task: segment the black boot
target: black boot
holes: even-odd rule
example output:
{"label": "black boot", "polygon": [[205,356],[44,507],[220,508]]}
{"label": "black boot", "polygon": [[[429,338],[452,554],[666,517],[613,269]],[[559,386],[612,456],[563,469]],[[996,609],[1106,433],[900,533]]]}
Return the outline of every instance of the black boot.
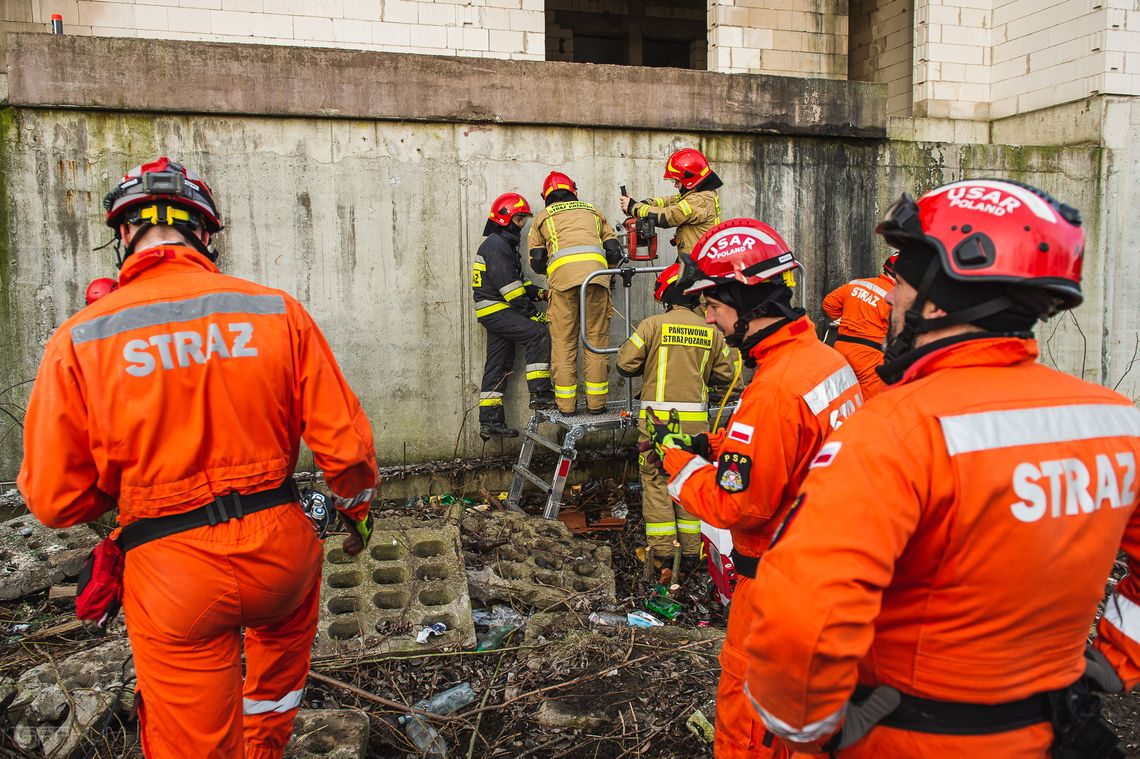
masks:
{"label": "black boot", "polygon": [[556,403],[553,391],[547,390],[530,394],[529,409],[546,410],[556,408]]}
{"label": "black boot", "polygon": [[516,429],[510,428],[502,421],[493,421],[491,422],[483,422],[480,426],[480,437],[486,440],[492,437],[500,437],[513,438],[518,437],[519,433]]}
{"label": "black boot", "polygon": [[690,577],[700,572],[707,567],[707,561],[703,560],[698,556],[682,556],[681,565],[681,574],[685,577]]}

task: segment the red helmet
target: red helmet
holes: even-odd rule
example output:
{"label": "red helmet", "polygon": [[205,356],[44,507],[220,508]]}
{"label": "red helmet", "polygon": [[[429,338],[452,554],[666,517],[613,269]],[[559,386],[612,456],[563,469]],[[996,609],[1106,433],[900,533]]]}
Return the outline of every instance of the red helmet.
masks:
{"label": "red helmet", "polygon": [[[194,223],[199,221],[211,235],[221,230],[223,225],[209,186],[197,174],[164,156],[155,161],[132,168],[112,191],[107,193],[103,202],[106,212],[105,223],[114,230],[123,222],[132,223],[136,219],[152,223],[173,225],[175,221]],[[176,214],[170,207],[192,212],[188,220],[185,214]]]}
{"label": "red helmet", "polygon": [[916,202],[904,193],[876,229],[890,246],[901,251],[909,242],[927,243],[938,255],[942,270],[952,279],[965,282],[1011,283],[1039,288],[1058,298],[1057,311],[1074,307],[1083,301],[1080,285],[1084,240],[1079,211],[1030,186],[1016,181],[994,179],[971,179],[948,184],[925,194]]}
{"label": "red helmet", "polygon": [[533,215],[530,206],[524,197],[517,193],[508,192],[499,196],[493,201],[489,215],[489,220],[500,227],[506,227],[515,215],[520,214]]}
{"label": "red helmet", "polygon": [[108,278],[97,278],[90,283],[86,290],[85,299],[87,306],[112,292],[118,288],[118,284],[114,279]]}
{"label": "red helmet", "polygon": [[695,245],[692,256],[687,258],[686,268],[690,262],[695,270],[691,275],[686,270],[686,279],[691,280],[683,292],[688,295],[733,282],[749,285],[759,284],[802,267],[782,237],[770,226],[757,220],[748,218],[736,218],[724,222],[707,231]]}
{"label": "red helmet", "polygon": [[883,271],[887,274],[893,277],[895,276],[895,269],[899,254],[896,252],[888,257],[883,264]]}
{"label": "red helmet", "polygon": [[553,171],[548,174],[543,184],[542,195],[544,200],[553,192],[557,190],[567,190],[576,195],[577,191],[576,185],[570,177],[562,172]]}
{"label": "red helmet", "polygon": [[662,303],[667,289],[679,280],[681,272],[681,266],[679,262],[671,265],[658,274],[654,293],[655,300]]}
{"label": "red helmet", "polygon": [[708,176],[711,170],[708,160],[700,151],[692,148],[685,148],[675,152],[668,160],[664,175],[665,179],[679,181],[684,189],[691,190]]}

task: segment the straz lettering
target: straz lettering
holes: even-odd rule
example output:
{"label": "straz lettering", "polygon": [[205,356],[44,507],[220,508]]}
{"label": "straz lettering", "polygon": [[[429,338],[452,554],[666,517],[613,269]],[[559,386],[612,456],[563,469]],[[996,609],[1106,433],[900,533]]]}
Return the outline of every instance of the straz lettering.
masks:
{"label": "straz lettering", "polygon": [[714,260],[726,257],[750,250],[758,243],[754,237],[738,234],[723,236],[715,242],[715,249],[707,251],[703,257]]}
{"label": "straz lettering", "polygon": [[143,377],[150,375],[159,365],[168,372],[176,367],[187,368],[191,363],[200,365],[213,358],[224,359],[254,357],[258,356],[258,349],[250,345],[253,335],[253,325],[248,322],[236,322],[221,326],[213,322],[207,326],[205,335],[195,330],[182,330],[169,333],[160,333],[145,339],[134,339],[127,342],[123,349],[123,357],[129,363],[125,371],[132,376]]}
{"label": "straz lettering", "polygon": [[867,303],[873,307],[878,307],[880,301],[880,297],[860,287],[856,287],[852,290],[851,295],[856,298]]}
{"label": "straz lettering", "polygon": [[1091,471],[1083,460],[1072,458],[1018,464],[1014,469],[1012,483],[1014,494],[1022,500],[1013,503],[1010,507],[1013,516],[1023,522],[1035,522],[1047,516],[1054,518],[1092,513],[1104,507],[1118,508],[1131,506],[1136,500],[1135,484],[1136,466],[1134,454],[1130,452],[1122,452],[1112,455],[1099,453],[1095,458],[1095,471]]}
{"label": "straz lettering", "polygon": [[995,216],[1003,216],[1014,211],[1022,205],[1021,201],[997,189],[975,186],[957,186],[946,192],[952,207],[958,207],[988,213]]}
{"label": "straz lettering", "polygon": [[671,324],[664,324],[662,332],[661,345],[675,345],[702,348],[711,350],[713,341],[712,328]]}
{"label": "straz lettering", "polygon": [[855,413],[862,404],[862,396],[860,395],[855,398],[846,401],[837,409],[832,410],[829,416],[829,423],[832,429],[838,429],[848,417]]}

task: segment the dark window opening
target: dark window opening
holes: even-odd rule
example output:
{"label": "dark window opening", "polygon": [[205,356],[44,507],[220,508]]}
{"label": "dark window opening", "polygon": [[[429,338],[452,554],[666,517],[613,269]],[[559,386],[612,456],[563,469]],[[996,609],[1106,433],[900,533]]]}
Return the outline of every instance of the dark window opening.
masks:
{"label": "dark window opening", "polygon": [[635,0],[628,2],[601,0],[546,0],[547,60],[589,63],[707,69],[707,0]]}

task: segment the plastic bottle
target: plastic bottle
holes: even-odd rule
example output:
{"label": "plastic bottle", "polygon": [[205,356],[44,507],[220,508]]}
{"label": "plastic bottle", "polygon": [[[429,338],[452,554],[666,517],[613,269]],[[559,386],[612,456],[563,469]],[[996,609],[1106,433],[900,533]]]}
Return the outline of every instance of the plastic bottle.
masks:
{"label": "plastic bottle", "polygon": [[629,626],[626,614],[620,614],[602,611],[604,612],[592,612],[589,617],[589,621],[595,625],[604,626]]}
{"label": "plastic bottle", "polygon": [[[448,755],[447,745],[438,732],[424,719],[414,714],[400,716],[399,721],[403,725],[409,738],[423,755],[435,759],[446,759]],[[415,703],[413,707],[419,710],[441,715],[449,714],[473,702],[477,696],[468,682],[458,685]]]}
{"label": "plastic bottle", "polygon": [[478,641],[476,651],[482,652],[484,651],[495,650],[503,646],[508,636],[516,629],[516,625],[507,624],[494,627]]}

